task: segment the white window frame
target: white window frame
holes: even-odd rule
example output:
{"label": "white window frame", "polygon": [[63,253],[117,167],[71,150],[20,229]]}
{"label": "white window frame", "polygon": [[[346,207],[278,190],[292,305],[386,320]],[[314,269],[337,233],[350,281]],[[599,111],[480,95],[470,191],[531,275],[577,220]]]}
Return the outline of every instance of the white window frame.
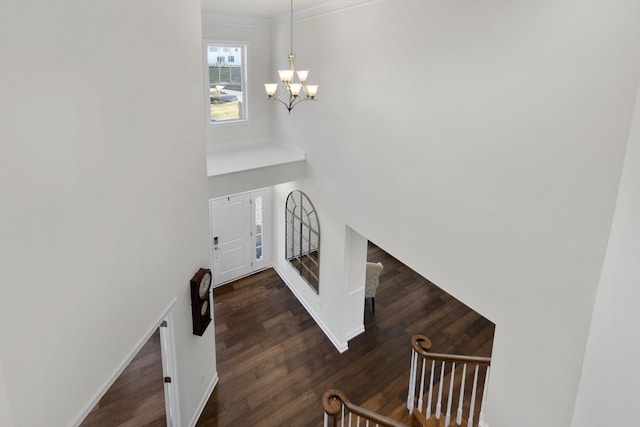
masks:
{"label": "white window frame", "polygon": [[[248,85],[249,80],[248,61],[250,45],[249,41],[240,41],[209,39],[203,39],[203,63],[205,114],[206,122],[208,126],[219,126],[227,124],[245,122],[249,120],[250,112],[249,114],[250,107]],[[223,48],[241,47],[242,52],[238,53],[234,52],[234,56],[240,55],[242,67],[242,80],[243,84],[242,88],[241,111],[241,118],[232,120],[216,121],[212,120],[211,115],[210,86],[209,75],[208,52],[209,46],[219,47],[217,56],[224,56],[222,52]]]}

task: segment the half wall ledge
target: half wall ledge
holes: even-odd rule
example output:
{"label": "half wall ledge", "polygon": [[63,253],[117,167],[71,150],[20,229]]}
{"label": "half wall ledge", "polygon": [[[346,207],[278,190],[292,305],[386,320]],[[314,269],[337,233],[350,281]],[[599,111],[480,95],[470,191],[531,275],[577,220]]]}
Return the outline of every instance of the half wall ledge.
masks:
{"label": "half wall ledge", "polygon": [[211,199],[244,192],[302,179],[304,176],[306,160],[306,153],[302,150],[281,144],[270,142],[261,142],[259,143],[245,143],[223,144],[210,148],[207,153],[208,197]]}

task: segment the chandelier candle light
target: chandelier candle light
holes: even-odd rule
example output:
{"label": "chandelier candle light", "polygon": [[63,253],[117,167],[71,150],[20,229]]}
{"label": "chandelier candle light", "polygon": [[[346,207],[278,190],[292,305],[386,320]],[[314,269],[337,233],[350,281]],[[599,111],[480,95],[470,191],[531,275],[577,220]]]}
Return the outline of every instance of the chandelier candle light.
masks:
{"label": "chandelier candle light", "polygon": [[[294,66],[295,56],[293,53],[293,0],[291,0],[291,38],[290,53],[288,57],[289,65],[289,69],[278,71],[280,79],[288,93],[288,102],[277,95],[279,83],[268,83],[264,85],[268,97],[272,100],[282,103],[290,113],[294,106],[303,101],[314,100],[318,89],[318,85],[307,85],[306,82],[309,72],[308,70],[295,71]],[[298,77],[299,83],[294,83],[294,76],[296,73]]]}

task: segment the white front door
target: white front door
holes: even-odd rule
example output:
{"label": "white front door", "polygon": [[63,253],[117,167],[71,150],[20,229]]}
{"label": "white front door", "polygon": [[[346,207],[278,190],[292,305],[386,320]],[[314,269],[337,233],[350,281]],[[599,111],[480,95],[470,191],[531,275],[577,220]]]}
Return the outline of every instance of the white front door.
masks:
{"label": "white front door", "polygon": [[210,201],[210,208],[212,239],[213,272],[214,286],[222,284],[246,275],[268,266],[268,249],[267,244],[269,232],[269,202],[267,189],[253,192],[230,196]]}
{"label": "white front door", "polygon": [[214,286],[245,275],[251,272],[251,240],[250,193],[227,197],[210,201],[213,240],[212,244],[213,250],[213,266]]}

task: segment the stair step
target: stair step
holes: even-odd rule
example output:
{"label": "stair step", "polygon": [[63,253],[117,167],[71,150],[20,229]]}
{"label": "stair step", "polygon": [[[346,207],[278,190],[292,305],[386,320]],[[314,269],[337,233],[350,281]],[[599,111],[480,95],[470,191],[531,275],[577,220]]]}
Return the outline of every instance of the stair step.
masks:
{"label": "stair step", "polygon": [[[438,420],[433,414],[428,420],[426,420],[427,424],[422,425],[418,424],[419,427],[467,427],[467,421],[463,419],[461,424],[456,423],[455,419],[452,419],[449,425],[445,425],[445,417],[443,416]],[[413,421],[413,415],[410,414],[406,417],[402,419],[402,423],[408,426],[414,426]]]}

